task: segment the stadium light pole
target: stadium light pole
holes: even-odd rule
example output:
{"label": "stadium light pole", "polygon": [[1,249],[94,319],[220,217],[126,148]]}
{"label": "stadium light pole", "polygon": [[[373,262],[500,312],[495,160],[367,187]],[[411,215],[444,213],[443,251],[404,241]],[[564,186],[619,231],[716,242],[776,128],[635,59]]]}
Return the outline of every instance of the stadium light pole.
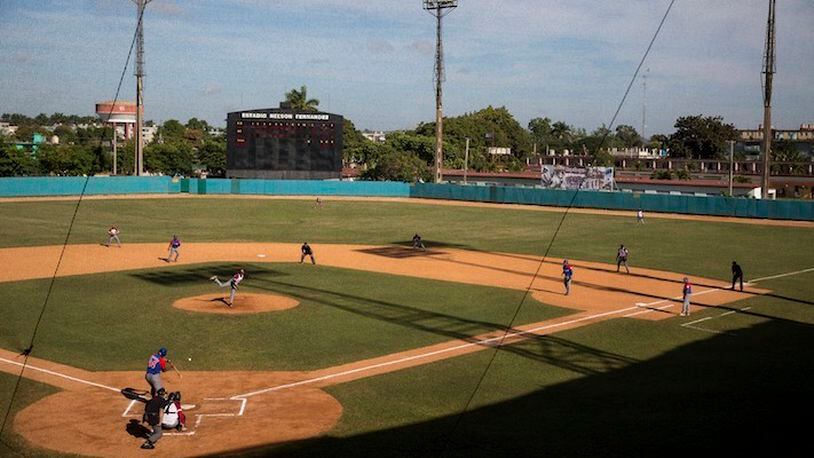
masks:
{"label": "stadium light pole", "polygon": [[771,105],[773,78],[775,71],[775,47],[776,43],[775,28],[775,14],[776,0],[770,0],[768,18],[763,71],[764,107],[763,136],[762,148],[763,150],[763,165],[761,189],[761,198],[767,199],[768,197],[770,182],[770,159],[773,136],[773,130],[771,124]]}
{"label": "stadium light pole", "polygon": [[143,70],[144,58],[143,18],[145,6],[153,0],[131,0],[136,4],[137,10],[137,40],[136,44],[137,52],[135,73],[136,79],[136,135],[135,154],[134,175],[139,176],[144,175],[143,154],[144,142],[142,130],[143,122],[143,80],[144,72]]}
{"label": "stadium light pole", "polygon": [[434,182],[439,183],[442,179],[443,151],[443,131],[442,84],[445,79],[443,61],[442,28],[442,18],[458,6],[458,0],[423,0],[423,7],[427,12],[436,17],[436,39],[435,72],[436,112],[436,152],[434,172]]}

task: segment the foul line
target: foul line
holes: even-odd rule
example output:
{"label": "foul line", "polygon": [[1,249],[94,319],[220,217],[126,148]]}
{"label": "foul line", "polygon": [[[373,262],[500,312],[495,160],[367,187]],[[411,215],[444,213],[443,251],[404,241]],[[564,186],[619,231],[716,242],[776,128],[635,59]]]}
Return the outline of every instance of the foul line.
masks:
{"label": "foul line", "polygon": [[[651,306],[667,302],[672,302],[682,300],[684,296],[677,296],[675,297],[661,300],[649,303],[637,303],[637,307],[651,307]],[[624,317],[630,317],[648,313],[655,311],[663,310],[671,307],[677,304],[672,303],[666,305],[667,306],[658,307],[654,309],[653,308],[624,315]],[[691,297],[699,296],[701,295],[724,290],[724,288],[714,288],[712,289],[704,290],[697,293],[691,295]]]}
{"label": "foul line", "polygon": [[4,362],[10,364],[20,366],[24,366],[24,368],[42,372],[51,375],[84,384],[113,391],[120,394],[120,389],[115,388],[108,386],[74,377],[31,365],[25,365],[21,363],[3,358],[0,358],[0,362]]}
{"label": "foul line", "polygon": [[[421,359],[466,348],[488,344],[498,341],[511,339],[520,336],[538,336],[539,331],[603,317],[636,309],[636,306],[625,308],[582,317],[577,319],[541,326],[524,331],[516,331],[508,334],[467,343],[443,349],[384,362],[314,378],[268,388],[248,393],[233,396],[229,399],[238,400],[261,394],[314,383],[383,367],[391,366],[405,362]],[[505,343],[506,346],[514,342]]]}
{"label": "foul line", "polygon": [[759,278],[748,281],[751,283],[758,282],[768,280],[785,277],[800,274],[814,271],[814,267],[810,268],[792,272]]}

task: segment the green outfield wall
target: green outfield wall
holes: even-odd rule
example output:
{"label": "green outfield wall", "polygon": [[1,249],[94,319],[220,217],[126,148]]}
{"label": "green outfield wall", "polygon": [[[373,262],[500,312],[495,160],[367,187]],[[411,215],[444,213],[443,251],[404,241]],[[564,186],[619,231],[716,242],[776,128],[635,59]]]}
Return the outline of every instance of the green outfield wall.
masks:
{"label": "green outfield wall", "polygon": [[69,196],[84,193],[88,195],[159,194],[187,193],[205,195],[230,194],[251,195],[405,197],[515,204],[523,204],[566,207],[573,203],[573,207],[654,212],[814,221],[814,202],[797,200],[761,200],[742,198],[714,197],[637,193],[553,190],[534,188],[419,183],[414,185],[398,182],[231,179],[205,179],[161,177],[17,177],[0,179],[0,197]]}
{"label": "green outfield wall", "polygon": [[546,189],[491,186],[468,186],[462,185],[418,183],[411,188],[411,197],[418,198],[441,199],[514,204],[523,204],[565,207],[571,205],[580,208],[587,208],[637,211],[705,215],[814,221],[814,202],[795,200],[762,200],[732,197],[705,197],[678,195],[587,191],[551,190]]}

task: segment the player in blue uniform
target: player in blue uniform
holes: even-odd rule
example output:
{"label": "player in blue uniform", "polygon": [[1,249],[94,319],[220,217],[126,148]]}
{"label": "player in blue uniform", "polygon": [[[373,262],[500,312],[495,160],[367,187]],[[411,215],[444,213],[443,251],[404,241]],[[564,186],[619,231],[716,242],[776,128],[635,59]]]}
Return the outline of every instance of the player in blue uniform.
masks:
{"label": "player in blue uniform", "polygon": [[164,388],[161,379],[160,374],[165,371],[167,362],[166,358],[167,352],[166,348],[162,347],[154,354],[150,356],[146,370],[145,379],[151,387],[151,396],[155,396],[157,391]]}
{"label": "player in blue uniform", "polygon": [[563,260],[562,269],[563,281],[565,288],[565,295],[570,295],[570,287],[573,275],[573,269],[566,258]]}

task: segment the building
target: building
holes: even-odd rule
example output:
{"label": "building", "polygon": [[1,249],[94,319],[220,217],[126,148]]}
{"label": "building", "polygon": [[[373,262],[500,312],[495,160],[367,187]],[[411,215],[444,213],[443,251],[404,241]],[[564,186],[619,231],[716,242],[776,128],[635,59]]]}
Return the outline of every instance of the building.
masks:
{"label": "building", "polygon": [[[799,129],[773,129],[774,135],[774,141],[785,140],[794,143],[797,148],[800,152],[809,156],[814,156],[814,123],[806,123],[801,125]],[[756,155],[760,154],[763,138],[763,126],[758,126],[758,129],[742,129],[738,130],[739,136],[739,143],[736,147],[737,150],[742,151],[748,154]]]}
{"label": "building", "polygon": [[362,134],[365,138],[375,143],[386,143],[386,134],[382,131],[372,131],[374,132],[367,131],[363,131]]}
{"label": "building", "polygon": [[307,112],[290,109],[281,104],[281,108],[249,110],[227,113],[227,177],[245,178],[292,179],[340,179],[342,167],[342,150],[343,116],[321,112]]}

